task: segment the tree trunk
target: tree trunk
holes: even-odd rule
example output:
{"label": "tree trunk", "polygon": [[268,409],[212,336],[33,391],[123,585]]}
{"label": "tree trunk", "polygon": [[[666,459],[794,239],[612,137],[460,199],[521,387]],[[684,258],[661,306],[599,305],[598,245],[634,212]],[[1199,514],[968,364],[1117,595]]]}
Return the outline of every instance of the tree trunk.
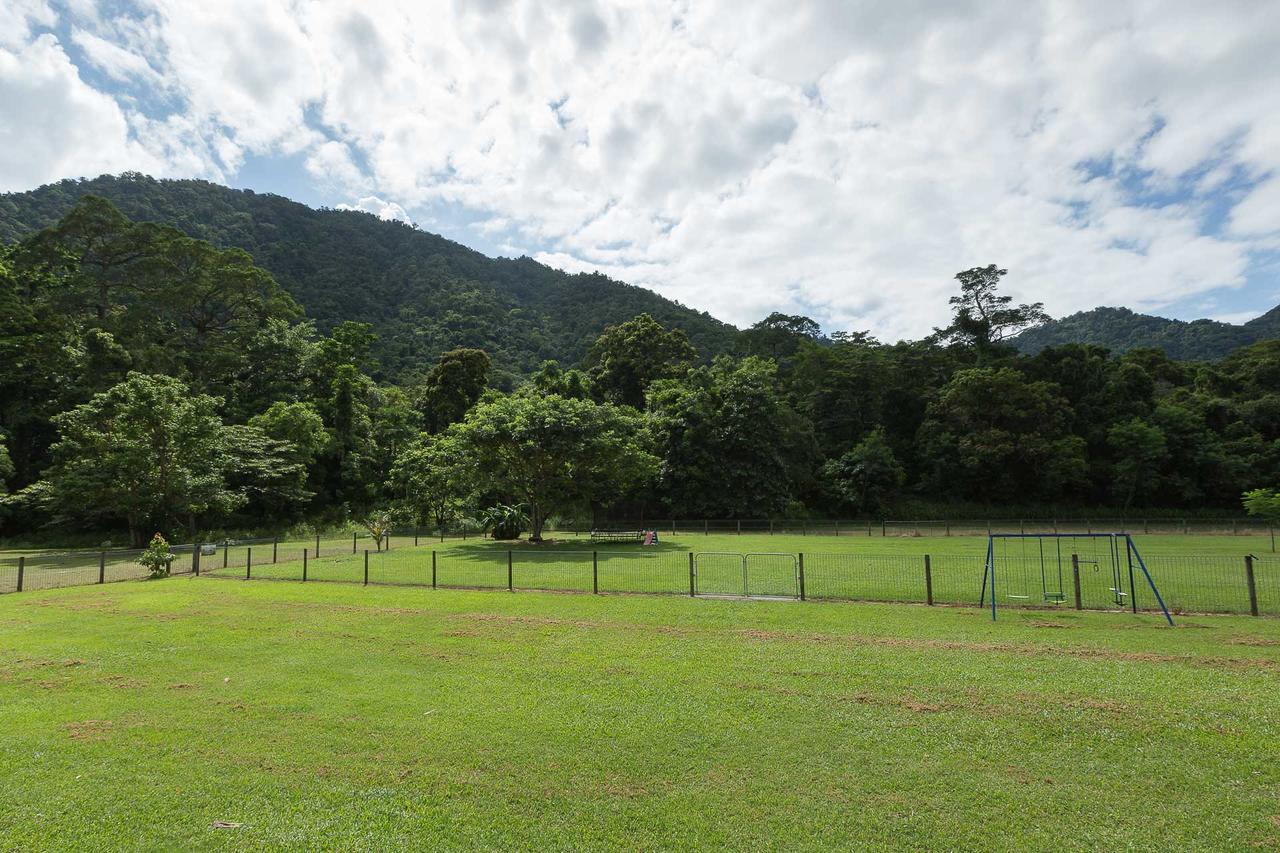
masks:
{"label": "tree trunk", "polygon": [[542,529],[544,521],[544,516],[538,505],[531,504],[530,521],[531,531],[529,539],[530,542],[542,542]]}

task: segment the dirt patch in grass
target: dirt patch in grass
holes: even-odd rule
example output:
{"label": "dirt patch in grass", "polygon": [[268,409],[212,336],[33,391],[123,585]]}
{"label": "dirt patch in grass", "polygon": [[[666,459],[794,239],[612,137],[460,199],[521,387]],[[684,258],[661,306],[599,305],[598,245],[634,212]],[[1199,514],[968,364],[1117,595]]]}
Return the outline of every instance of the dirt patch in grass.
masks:
{"label": "dirt patch in grass", "polygon": [[1045,620],[1033,619],[1025,621],[1025,624],[1032,627],[1049,628],[1073,628],[1078,626],[1066,624],[1061,622]]}
{"label": "dirt patch in grass", "polygon": [[120,689],[144,689],[150,686],[148,683],[128,676],[118,674],[104,677],[102,681],[112,687]]}
{"label": "dirt patch in grass", "polygon": [[1224,640],[1224,644],[1252,647],[1280,647],[1280,639],[1263,638],[1255,637],[1234,637]]}
{"label": "dirt patch in grass", "polygon": [[66,723],[63,728],[71,739],[81,741],[99,741],[104,740],[111,734],[114,725],[112,721],[91,719],[83,721]]}

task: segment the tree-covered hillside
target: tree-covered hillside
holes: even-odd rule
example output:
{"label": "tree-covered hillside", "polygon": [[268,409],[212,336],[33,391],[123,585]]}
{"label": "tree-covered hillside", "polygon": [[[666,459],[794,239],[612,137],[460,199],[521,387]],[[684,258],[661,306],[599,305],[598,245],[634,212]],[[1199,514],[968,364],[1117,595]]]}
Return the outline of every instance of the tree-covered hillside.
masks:
{"label": "tree-covered hillside", "polygon": [[86,193],[106,197],[133,221],[163,223],[218,246],[246,249],[256,264],[268,270],[324,332],[347,320],[373,323],[379,337],[374,350],[383,379],[409,379],[427,369],[441,352],[461,346],[486,350],[499,370],[527,374],[548,358],[576,364],[605,327],[646,312],[665,326],[683,329],[704,359],[732,349],[735,328],[646,290],[592,274],[570,275],[527,259],[493,259],[437,235],[361,212],[312,209],[284,198],[192,180],[158,180],[136,173],[85,180],[65,180],[30,192],[0,195],[0,243],[10,243],[57,222]]}
{"label": "tree-covered hillside", "polygon": [[1048,347],[1066,344],[1089,344],[1103,346],[1118,354],[1141,348],[1161,348],[1170,358],[1178,360],[1217,360],[1225,357],[1235,349],[1280,335],[1280,308],[1274,309],[1242,325],[1237,325],[1204,319],[1187,322],[1138,313],[1126,308],[1101,307],[1048,322],[1024,332],[1010,341],[1022,352],[1034,354]]}

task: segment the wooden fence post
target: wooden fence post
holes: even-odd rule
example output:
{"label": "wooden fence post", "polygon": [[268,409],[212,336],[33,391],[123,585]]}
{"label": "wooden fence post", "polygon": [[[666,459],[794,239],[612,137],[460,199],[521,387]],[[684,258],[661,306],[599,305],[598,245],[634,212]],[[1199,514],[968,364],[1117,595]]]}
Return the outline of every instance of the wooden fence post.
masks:
{"label": "wooden fence post", "polygon": [[801,601],[806,601],[805,573],[804,572],[804,556],[801,551],[798,555],[798,574],[799,596]]}
{"label": "wooden fence post", "polygon": [[695,596],[695,561],[694,554],[691,550],[688,555],[689,571],[689,591],[690,597]]}
{"label": "wooden fence post", "polygon": [[18,556],[16,591],[23,592],[25,563],[25,556]]}
{"label": "wooden fence post", "polygon": [[352,541],[352,553],[353,555],[357,553],[357,533],[353,532]]}
{"label": "wooden fence post", "polygon": [[1079,566],[1079,559],[1078,554],[1073,553],[1071,558],[1074,593],[1075,610],[1082,610],[1082,599]]}
{"label": "wooden fence post", "polygon": [[192,572],[194,576],[199,576],[200,562],[200,545],[198,542],[193,545],[192,562]]}
{"label": "wooden fence post", "polygon": [[933,587],[931,567],[931,556],[925,553],[924,558],[925,584],[926,586],[926,604],[932,607],[934,603],[933,594]]}
{"label": "wooden fence post", "polygon": [[436,551],[433,549],[431,553],[432,557],[432,588],[437,589],[437,562]]}
{"label": "wooden fence post", "polygon": [[99,576],[98,583],[101,584],[105,582],[105,551],[101,551],[99,561]]}
{"label": "wooden fence post", "polygon": [[1252,616],[1259,616],[1254,569],[1254,559],[1252,555],[1246,555],[1245,558],[1246,579],[1248,591],[1250,607],[1250,612]]}
{"label": "wooden fence post", "polygon": [[320,534],[318,533],[316,534],[315,549],[315,555],[318,559],[321,553],[320,548]]}
{"label": "wooden fence post", "polygon": [[593,594],[599,594],[598,583],[598,551],[592,551],[593,559]]}
{"label": "wooden fence post", "polygon": [[307,582],[308,566],[308,549],[304,548],[303,553],[302,582]]}
{"label": "wooden fence post", "polygon": [[508,561],[508,590],[513,592],[513,552],[509,550],[507,551]]}
{"label": "wooden fence post", "polygon": [[364,566],[364,575],[363,584],[367,587],[369,576],[369,553],[368,549],[364,549],[364,558],[363,562]]}
{"label": "wooden fence post", "polygon": [[229,540],[224,539],[223,562],[223,567],[224,569],[228,567]]}
{"label": "wooden fence post", "polygon": [[246,572],[245,579],[248,580],[251,576],[251,547],[246,547]]}
{"label": "wooden fence post", "polygon": [[277,564],[278,548],[278,537],[273,538],[272,564]]}

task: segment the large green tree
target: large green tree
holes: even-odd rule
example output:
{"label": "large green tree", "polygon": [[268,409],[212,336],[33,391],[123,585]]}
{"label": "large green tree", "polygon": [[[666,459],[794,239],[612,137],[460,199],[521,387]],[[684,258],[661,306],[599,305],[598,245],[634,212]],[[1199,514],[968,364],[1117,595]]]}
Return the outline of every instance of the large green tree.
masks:
{"label": "large green tree", "polygon": [[1083,487],[1086,473],[1084,440],[1069,433],[1065,404],[1053,384],[1027,381],[1019,372],[1010,368],[975,368],[958,371],[930,406],[918,438],[928,486],[943,495],[992,502],[1023,503],[1057,500]]}
{"label": "large green tree", "polygon": [[943,341],[976,349],[980,364],[987,358],[993,346],[1029,327],[1047,321],[1050,317],[1043,311],[1043,303],[1014,304],[1012,297],[998,292],[1000,281],[1009,272],[993,264],[985,267],[975,267],[956,274],[955,279],[960,283],[960,294],[949,299],[953,312],[952,322],[947,328],[936,331],[937,337]]}
{"label": "large green tree", "polygon": [[656,451],[662,460],[659,496],[672,512],[699,517],[760,517],[783,511],[815,468],[816,456],[808,423],[786,406],[778,385],[776,366],[770,361],[751,356],[739,362],[723,357],[712,365],[692,371],[687,378],[656,383],[650,395]]}
{"label": "large green tree", "polygon": [[450,425],[460,421],[480,397],[487,385],[491,362],[484,350],[462,348],[444,352],[428,373],[418,393],[417,405],[427,431],[434,433],[442,432]]}
{"label": "large green tree", "polygon": [[476,462],[467,443],[454,430],[441,435],[424,434],[401,451],[391,472],[397,499],[410,510],[415,519],[429,521],[442,531],[466,509],[475,493],[479,480]]}
{"label": "large green tree", "polygon": [[665,328],[647,314],[642,314],[629,321],[606,328],[589,349],[584,365],[591,379],[593,388],[600,400],[643,409],[647,388],[656,380],[680,376],[695,362],[697,353],[682,330]]}
{"label": "large green tree", "polygon": [[545,521],[555,511],[613,500],[644,483],[655,472],[657,461],[645,448],[643,419],[625,408],[553,395],[521,394],[495,396],[481,401],[453,431],[473,457],[484,483],[493,491],[524,503],[528,508],[531,541],[541,541]]}
{"label": "large green tree", "polygon": [[131,373],[125,381],[54,419],[61,435],[53,448],[53,465],[47,473],[48,499],[57,517],[94,522],[124,521],[134,545],[142,545],[155,531],[171,532],[183,527],[193,533],[200,519],[224,515],[244,500],[227,486],[226,476],[235,462],[229,446],[231,439],[217,414],[218,399],[191,392],[184,383],[170,377]]}

